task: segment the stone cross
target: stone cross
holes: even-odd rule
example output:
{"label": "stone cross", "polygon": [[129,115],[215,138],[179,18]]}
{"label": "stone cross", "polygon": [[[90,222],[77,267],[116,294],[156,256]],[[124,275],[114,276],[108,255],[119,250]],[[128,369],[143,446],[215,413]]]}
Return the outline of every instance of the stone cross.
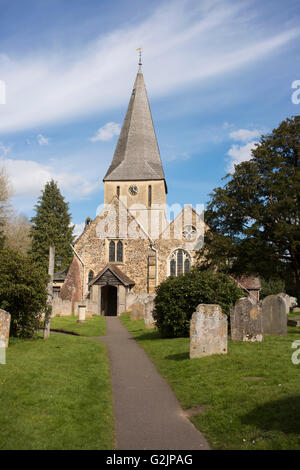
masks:
{"label": "stone cross", "polygon": [[201,304],[196,307],[196,312],[193,313],[190,325],[190,358],[198,358],[214,354],[227,354],[227,338],[228,334],[227,332],[228,324],[226,315],[222,313],[222,308],[218,305],[211,305]]}
{"label": "stone cross", "polygon": [[[49,248],[49,258],[48,273],[50,277],[50,279],[47,287],[48,297],[47,301],[49,308],[53,309],[52,308],[53,290],[54,265],[55,261],[55,247],[56,246],[52,245]],[[45,317],[44,328],[44,339],[48,339],[50,336],[50,318],[51,314],[47,313],[46,313]]]}
{"label": "stone cross", "polygon": [[231,335],[231,341],[261,342],[263,339],[263,335],[262,314],[260,306],[256,303],[254,299],[250,297],[245,297],[238,300],[235,304],[230,313]]}
{"label": "stone cross", "polygon": [[11,315],[7,312],[4,310],[0,309],[0,348],[2,344],[6,349],[8,346],[9,336],[11,319]]}

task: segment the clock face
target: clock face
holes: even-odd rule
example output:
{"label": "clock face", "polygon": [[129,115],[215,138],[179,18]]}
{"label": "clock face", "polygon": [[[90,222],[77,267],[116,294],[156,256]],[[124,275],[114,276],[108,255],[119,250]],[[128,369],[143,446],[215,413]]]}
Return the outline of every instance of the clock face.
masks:
{"label": "clock face", "polygon": [[131,185],[129,188],[129,193],[133,196],[137,194],[138,192],[138,186],[134,185]]}

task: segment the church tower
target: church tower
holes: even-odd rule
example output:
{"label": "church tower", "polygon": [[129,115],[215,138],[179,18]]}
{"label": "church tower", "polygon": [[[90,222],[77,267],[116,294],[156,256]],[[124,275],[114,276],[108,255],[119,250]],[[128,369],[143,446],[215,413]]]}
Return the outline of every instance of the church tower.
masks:
{"label": "church tower", "polygon": [[153,220],[159,221],[159,231],[163,228],[166,222],[165,211],[167,188],[149,103],[140,62],[139,68],[124,121],[115,151],[112,162],[104,178],[104,203],[109,205],[115,195],[116,195],[127,204],[128,209],[137,211],[143,217],[148,216],[148,228]]}

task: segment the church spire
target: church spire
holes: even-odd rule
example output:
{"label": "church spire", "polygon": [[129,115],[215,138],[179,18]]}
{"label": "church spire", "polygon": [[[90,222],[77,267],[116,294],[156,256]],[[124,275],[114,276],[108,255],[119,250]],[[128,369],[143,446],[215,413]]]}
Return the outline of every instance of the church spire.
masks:
{"label": "church spire", "polygon": [[103,180],[104,181],[134,181],[139,180],[143,181],[154,180],[165,180],[159,149],[154,128],[152,117],[141,67],[141,54],[139,60],[139,67],[131,97],[115,151],[112,162]]}

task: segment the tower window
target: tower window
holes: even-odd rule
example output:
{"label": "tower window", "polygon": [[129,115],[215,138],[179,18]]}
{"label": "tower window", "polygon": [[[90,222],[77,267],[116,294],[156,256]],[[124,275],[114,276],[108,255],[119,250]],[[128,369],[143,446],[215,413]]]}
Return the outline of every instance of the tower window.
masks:
{"label": "tower window", "polygon": [[115,243],[114,241],[110,241],[109,246],[109,262],[114,262],[115,260]]}
{"label": "tower window", "polygon": [[152,187],[150,184],[148,187],[148,206],[151,207],[152,203]]}
{"label": "tower window", "polygon": [[171,254],[169,264],[169,275],[173,276],[177,276],[184,273],[188,273],[191,269],[191,258],[189,254],[185,250],[181,249],[177,249]]}
{"label": "tower window", "polygon": [[117,246],[117,261],[119,262],[123,262],[123,245],[121,241],[118,241]]}
{"label": "tower window", "polygon": [[120,194],[120,186],[117,186],[116,190],[116,194],[119,198]]}

